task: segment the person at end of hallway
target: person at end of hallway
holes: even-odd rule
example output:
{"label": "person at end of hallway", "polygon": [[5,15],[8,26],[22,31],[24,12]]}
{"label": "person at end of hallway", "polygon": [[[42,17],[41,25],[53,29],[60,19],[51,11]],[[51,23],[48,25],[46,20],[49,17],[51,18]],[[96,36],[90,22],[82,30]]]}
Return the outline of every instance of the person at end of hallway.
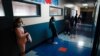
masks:
{"label": "person at end of hallway", "polygon": [[70,22],[67,18],[65,21],[65,30],[66,34],[70,35],[71,31],[70,33],[71,27]]}
{"label": "person at end of hallway", "polygon": [[78,23],[81,23],[81,15],[79,15],[77,21],[78,19]]}
{"label": "person at end of hallway", "polygon": [[16,18],[14,24],[14,29],[16,34],[17,40],[18,45],[20,50],[20,56],[25,56],[25,48],[27,40],[27,35],[28,37],[29,33],[24,31],[24,28],[22,26],[23,23],[21,19],[20,18]]}
{"label": "person at end of hallway", "polygon": [[[68,15],[65,15],[65,18],[64,18],[64,34],[66,35],[67,34],[69,33],[69,30],[67,30],[69,26],[67,25],[68,24],[68,22],[72,21],[70,19],[71,19],[70,13],[68,13]],[[66,20],[68,20],[66,21]],[[67,21],[69,21],[67,22]],[[70,23],[69,24],[70,24]]]}
{"label": "person at end of hallway", "polygon": [[50,19],[49,23],[49,27],[52,33],[52,37],[50,41],[53,43],[54,43],[54,38],[57,37],[58,37],[58,35],[56,29],[54,17],[53,15]]}
{"label": "person at end of hallway", "polygon": [[[69,27],[69,34],[70,36],[73,35],[74,27],[74,16],[72,16],[69,20],[69,25],[68,23]],[[67,34],[68,34],[68,33],[67,32]]]}
{"label": "person at end of hallway", "polygon": [[72,29],[73,28],[74,22],[74,18],[73,15],[70,19],[70,23]]}
{"label": "person at end of hallway", "polygon": [[77,15],[78,17],[77,11],[74,19],[75,24],[74,24],[76,28],[77,22]]}

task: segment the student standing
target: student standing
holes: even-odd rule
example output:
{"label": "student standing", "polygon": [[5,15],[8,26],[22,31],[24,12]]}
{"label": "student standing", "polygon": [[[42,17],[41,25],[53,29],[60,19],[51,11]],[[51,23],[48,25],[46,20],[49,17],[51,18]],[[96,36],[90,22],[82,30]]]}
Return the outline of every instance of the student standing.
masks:
{"label": "student standing", "polygon": [[76,13],[74,21],[75,23],[75,27],[76,27],[78,19],[77,18],[77,13]]}
{"label": "student standing", "polygon": [[65,30],[66,34],[70,35],[71,31],[70,33],[71,30],[71,27],[70,22],[67,18],[65,21]]}
{"label": "student standing", "polygon": [[19,18],[17,18],[16,20],[15,18],[14,27],[17,38],[17,42],[20,49],[20,56],[25,56],[25,48],[27,40],[27,35],[28,37],[29,33],[24,31],[24,28],[22,26],[22,20]]}
{"label": "student standing", "polygon": [[52,37],[51,42],[53,43],[54,42],[54,38],[57,37],[57,31],[56,30],[54,17],[52,16],[50,19],[49,23],[49,27],[52,33]]}

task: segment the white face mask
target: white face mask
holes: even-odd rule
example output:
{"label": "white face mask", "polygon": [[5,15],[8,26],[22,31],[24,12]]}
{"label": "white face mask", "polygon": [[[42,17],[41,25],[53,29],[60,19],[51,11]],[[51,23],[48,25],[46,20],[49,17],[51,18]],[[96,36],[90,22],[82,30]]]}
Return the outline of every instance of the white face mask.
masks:
{"label": "white face mask", "polygon": [[19,23],[18,26],[20,26],[20,27],[24,25],[21,23]]}
{"label": "white face mask", "polygon": [[21,26],[24,26],[23,22],[22,24],[21,22]]}

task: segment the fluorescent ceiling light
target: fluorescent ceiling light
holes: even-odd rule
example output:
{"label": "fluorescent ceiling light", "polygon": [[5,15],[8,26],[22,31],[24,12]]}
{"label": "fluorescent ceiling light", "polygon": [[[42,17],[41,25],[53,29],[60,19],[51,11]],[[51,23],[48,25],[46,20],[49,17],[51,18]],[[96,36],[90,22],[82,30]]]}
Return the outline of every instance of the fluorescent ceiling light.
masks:
{"label": "fluorescent ceiling light", "polygon": [[86,4],[82,4],[82,6],[88,6],[88,4],[84,3]]}
{"label": "fluorescent ceiling light", "polygon": [[72,4],[66,4],[65,6],[71,8],[75,6]]}

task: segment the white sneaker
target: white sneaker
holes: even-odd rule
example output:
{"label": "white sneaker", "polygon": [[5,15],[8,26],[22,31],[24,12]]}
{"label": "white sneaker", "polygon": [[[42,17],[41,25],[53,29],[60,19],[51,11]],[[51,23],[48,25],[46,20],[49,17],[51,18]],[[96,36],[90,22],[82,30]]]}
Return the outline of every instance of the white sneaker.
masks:
{"label": "white sneaker", "polygon": [[58,44],[58,42],[53,42],[53,44]]}

